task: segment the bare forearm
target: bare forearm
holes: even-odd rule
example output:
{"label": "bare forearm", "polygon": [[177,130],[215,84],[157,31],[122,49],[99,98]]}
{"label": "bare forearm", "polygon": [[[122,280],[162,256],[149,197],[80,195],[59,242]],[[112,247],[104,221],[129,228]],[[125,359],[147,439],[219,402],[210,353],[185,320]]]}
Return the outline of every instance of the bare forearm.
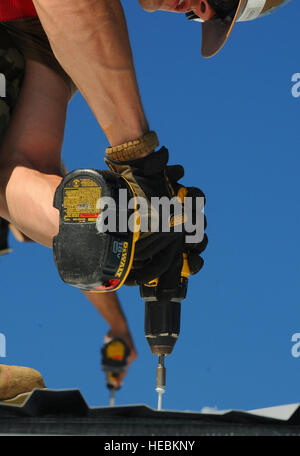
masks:
{"label": "bare forearm", "polygon": [[[95,307],[106,321],[110,327],[110,329],[107,334],[105,340],[112,338],[121,338],[128,345],[130,352],[128,360],[128,366],[136,359],[137,355],[133,340],[120,304],[117,296],[115,292],[103,293],[83,292],[84,294]],[[119,374],[116,380],[116,387],[119,387],[123,381],[127,371],[126,371]]]}
{"label": "bare forearm", "polygon": [[87,292],[83,292],[84,294],[95,307],[108,324],[112,330],[122,333],[128,331],[127,322],[125,316],[123,312],[116,293],[103,293]]}
{"label": "bare forearm", "polygon": [[47,34],[56,57],[75,83],[88,103],[112,146],[117,145],[141,136],[149,130],[140,98],[124,13],[119,0],[64,0],[33,0],[43,26]]}

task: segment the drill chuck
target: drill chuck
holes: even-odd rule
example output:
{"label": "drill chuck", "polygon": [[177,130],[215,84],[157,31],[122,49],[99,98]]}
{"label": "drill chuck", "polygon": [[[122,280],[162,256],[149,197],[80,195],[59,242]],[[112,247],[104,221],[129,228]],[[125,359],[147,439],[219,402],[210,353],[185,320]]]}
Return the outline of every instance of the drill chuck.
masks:
{"label": "drill chuck", "polygon": [[145,334],[151,350],[153,354],[160,355],[167,355],[172,353],[174,347],[180,332],[180,323],[181,303],[170,301],[166,299],[163,299],[159,301],[145,301]]}
{"label": "drill chuck", "polygon": [[170,292],[169,290],[160,289],[159,285],[154,287],[145,285],[140,287],[141,296],[145,302],[145,335],[149,344],[152,353],[158,355],[162,354],[166,355],[171,354],[179,336],[180,330],[181,306],[181,301],[185,299],[187,290],[187,279],[183,278],[179,286]]}
{"label": "drill chuck", "polygon": [[182,274],[180,282],[173,286],[166,286],[165,282],[162,286],[158,279],[140,286],[140,293],[145,302],[145,335],[151,350],[153,354],[158,355],[158,365],[156,373],[156,390],[158,394],[158,410],[162,410],[162,396],[165,391],[166,379],[166,370],[164,364],[165,356],[171,354],[180,332],[181,301],[185,299],[187,293],[188,275]]}

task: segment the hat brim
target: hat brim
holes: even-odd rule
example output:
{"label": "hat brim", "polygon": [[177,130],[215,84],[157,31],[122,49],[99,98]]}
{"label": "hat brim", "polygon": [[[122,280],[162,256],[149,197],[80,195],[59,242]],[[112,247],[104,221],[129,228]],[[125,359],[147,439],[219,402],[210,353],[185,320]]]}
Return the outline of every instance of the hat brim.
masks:
{"label": "hat brim", "polygon": [[236,11],[234,16],[231,18],[222,19],[217,17],[214,17],[202,23],[202,56],[208,58],[213,56],[219,52],[226,42],[230,35],[239,13],[243,0],[239,0],[239,4]]}

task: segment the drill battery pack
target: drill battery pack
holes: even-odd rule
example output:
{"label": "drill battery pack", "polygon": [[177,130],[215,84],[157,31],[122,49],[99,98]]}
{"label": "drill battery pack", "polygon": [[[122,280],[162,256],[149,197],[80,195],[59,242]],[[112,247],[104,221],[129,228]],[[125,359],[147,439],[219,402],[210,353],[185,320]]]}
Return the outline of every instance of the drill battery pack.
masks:
{"label": "drill battery pack", "polygon": [[129,272],[133,261],[135,244],[139,235],[137,222],[138,216],[136,209],[129,209],[127,203],[131,197],[135,200],[134,193],[129,183],[118,174],[108,171],[89,169],[78,169],[66,175],[58,187],[54,197],[54,207],[59,210],[59,233],[53,239],[53,249],[54,259],[61,279],[66,283],[86,291],[103,292],[113,291],[117,289],[124,283]]}

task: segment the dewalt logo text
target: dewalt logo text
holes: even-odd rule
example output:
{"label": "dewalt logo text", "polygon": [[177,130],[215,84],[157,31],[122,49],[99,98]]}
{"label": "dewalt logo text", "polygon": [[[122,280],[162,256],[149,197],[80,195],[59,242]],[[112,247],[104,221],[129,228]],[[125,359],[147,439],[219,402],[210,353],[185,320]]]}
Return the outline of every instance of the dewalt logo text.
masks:
{"label": "dewalt logo text", "polygon": [[116,274],[116,277],[120,278],[124,270],[126,263],[128,252],[128,242],[124,242],[123,244],[123,248],[121,258],[120,264]]}

